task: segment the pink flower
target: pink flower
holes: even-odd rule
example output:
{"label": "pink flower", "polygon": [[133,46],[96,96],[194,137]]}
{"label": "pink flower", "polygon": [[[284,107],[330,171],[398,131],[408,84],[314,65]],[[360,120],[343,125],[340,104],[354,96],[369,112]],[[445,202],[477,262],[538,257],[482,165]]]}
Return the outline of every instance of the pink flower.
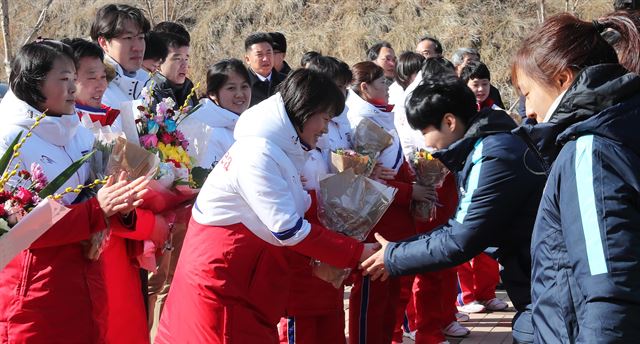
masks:
{"label": "pink flower", "polygon": [[159,103],[158,103],[156,107],[156,112],[157,116],[164,116],[169,108],[167,104],[163,101]]}
{"label": "pink flower", "polygon": [[37,191],[41,190],[47,185],[48,181],[46,176],[44,173],[43,169],[40,165],[36,163],[32,163],[30,168],[31,174],[31,179],[34,185],[34,189]]}
{"label": "pink flower", "polygon": [[147,149],[154,148],[156,148],[158,143],[158,139],[156,135],[152,134],[148,134],[141,137],[140,136],[140,141],[143,146]]}
{"label": "pink flower", "polygon": [[15,195],[14,199],[18,200],[22,205],[26,205],[32,201],[33,195],[29,190],[19,185],[17,193]]}
{"label": "pink flower", "polygon": [[156,123],[161,124],[163,123],[165,119],[165,115],[163,114],[158,114],[157,116],[156,114],[155,121]]}

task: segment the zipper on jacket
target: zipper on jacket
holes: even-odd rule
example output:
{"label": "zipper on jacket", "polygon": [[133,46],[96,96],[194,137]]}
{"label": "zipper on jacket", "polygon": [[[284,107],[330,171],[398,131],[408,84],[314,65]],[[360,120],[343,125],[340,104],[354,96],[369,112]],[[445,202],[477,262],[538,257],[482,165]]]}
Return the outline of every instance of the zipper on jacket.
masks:
{"label": "zipper on jacket", "polygon": [[[81,169],[77,169],[75,173],[77,177],[78,181],[79,182],[74,185],[79,185],[83,183],[84,182],[80,176],[79,171]],[[69,158],[72,164],[75,162],[68,152],[67,151],[65,146],[62,146],[62,148],[65,153]]]}
{"label": "zipper on jacket", "polygon": [[29,273],[31,264],[32,256],[31,249],[26,249],[24,255],[22,267],[21,276],[19,280],[17,288],[18,296],[22,297],[26,297],[27,292],[28,288]]}
{"label": "zipper on jacket", "polygon": [[525,143],[528,147],[534,154],[541,163],[544,170],[545,175],[548,177],[550,173],[551,168],[544,158],[531,138],[525,131],[519,128],[519,130],[515,130],[515,132]]}

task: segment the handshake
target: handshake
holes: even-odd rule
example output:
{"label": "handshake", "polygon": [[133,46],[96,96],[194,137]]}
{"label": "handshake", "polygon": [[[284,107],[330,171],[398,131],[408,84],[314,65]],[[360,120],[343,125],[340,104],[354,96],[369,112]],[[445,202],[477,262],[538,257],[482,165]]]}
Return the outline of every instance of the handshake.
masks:
{"label": "handshake", "polygon": [[[375,237],[378,243],[365,243],[363,251],[359,260],[360,264],[359,268],[362,270],[363,275],[371,275],[371,280],[377,280],[379,277],[383,281],[390,277],[384,265],[384,256],[386,248],[389,242],[376,232]],[[345,279],[352,270],[348,269],[337,268],[321,262],[314,261],[313,272],[315,276],[331,284],[336,288],[340,287]]]}

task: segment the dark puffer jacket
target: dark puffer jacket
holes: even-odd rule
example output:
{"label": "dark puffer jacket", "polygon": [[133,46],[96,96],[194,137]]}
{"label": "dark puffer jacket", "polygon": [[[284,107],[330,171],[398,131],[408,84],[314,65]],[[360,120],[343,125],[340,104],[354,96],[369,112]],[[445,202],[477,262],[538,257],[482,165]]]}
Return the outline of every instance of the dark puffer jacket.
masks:
{"label": "dark puffer jacket", "polygon": [[507,291],[516,308],[521,312],[530,304],[530,240],[536,213],[545,180],[545,174],[539,160],[529,150],[523,140],[510,132],[517,125],[504,111],[483,110],[472,122],[465,136],[447,149],[434,153],[451,171],[456,172],[461,190],[460,204],[454,217],[445,225],[427,234],[419,236],[408,242],[393,243],[388,246],[385,256],[385,265],[391,275],[410,274],[452,267],[469,260],[490,247],[497,248],[495,255],[504,267],[502,278]]}
{"label": "dark puffer jacket", "polygon": [[640,175],[640,77],[625,70],[616,63],[589,67],[582,71],[565,94],[549,122],[519,129],[521,133],[526,132],[539,149],[541,155],[552,167],[541,202],[533,234],[531,252],[533,261],[532,284],[533,318],[536,343],[633,343],[640,337]]}

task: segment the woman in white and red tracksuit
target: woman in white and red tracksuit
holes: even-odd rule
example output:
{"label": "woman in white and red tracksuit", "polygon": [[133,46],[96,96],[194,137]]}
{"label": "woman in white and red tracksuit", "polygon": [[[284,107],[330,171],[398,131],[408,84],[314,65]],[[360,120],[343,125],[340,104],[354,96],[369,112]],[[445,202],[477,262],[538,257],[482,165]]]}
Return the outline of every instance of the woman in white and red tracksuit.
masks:
{"label": "woman in white and red tracksuit", "polygon": [[[352,66],[353,80],[346,102],[348,119],[354,131],[362,119],[368,118],[393,135],[393,143],[381,152],[378,161],[382,167],[396,174],[387,184],[399,189],[392,204],[364,242],[374,242],[373,233],[379,232],[398,239],[407,238],[415,234],[415,229],[410,207],[413,191],[413,176],[403,154],[399,138],[395,129],[392,106],[388,105],[388,88],[385,82],[382,68],[371,62],[361,62]],[[407,279],[389,279],[383,282],[377,281],[371,282],[367,276],[363,277],[357,272],[350,297],[349,316],[349,342],[363,344],[382,343],[387,344],[391,342],[395,325],[396,309],[405,305],[399,306],[401,283],[412,283]]]}
{"label": "woman in white and red tracksuit", "polygon": [[[135,212],[126,217],[120,216],[115,205],[125,212],[133,208],[124,202],[131,196],[132,205],[137,205],[136,182],[128,184],[122,181],[112,185],[108,184],[99,190],[96,197],[87,198],[73,193],[65,194],[61,200],[71,210],[30,246],[13,259],[0,273],[0,343],[104,343],[107,322],[107,299],[103,260],[87,253],[91,250],[93,234],[109,229],[115,233],[136,232],[136,221],[140,219]],[[0,154],[6,151],[15,137],[21,132],[25,134],[35,123],[36,117],[46,109],[48,115],[39,122],[20,150],[19,160],[22,167],[28,169],[34,163],[39,164],[48,180],[52,180],[70,165],[92,149],[94,138],[92,133],[81,125],[74,111],[75,71],[72,52],[68,46],[56,41],[44,41],[23,46],[14,61],[10,78],[11,91],[4,98],[0,106],[5,126],[0,131]],[[89,165],[85,164],[73,174],[58,191],[89,182],[90,174]],[[132,195],[127,190],[128,186],[134,187]]]}
{"label": "woman in white and red tracksuit", "polygon": [[157,335],[155,343],[278,343],[278,336],[276,326],[284,311],[290,283],[291,269],[285,258],[285,251],[291,250],[338,267],[354,267],[364,256],[371,255],[372,247],[310,223],[303,217],[310,204],[310,198],[302,186],[300,172],[306,160],[305,150],[313,149],[331,116],[342,111],[345,98],[332,81],[319,73],[302,69],[291,73],[281,86],[280,92],[248,110],[239,118],[234,134],[236,142],[210,174],[195,203],[190,224]]}
{"label": "woman in white and red tracksuit", "polygon": [[[293,270],[293,277],[285,315],[281,320],[279,328],[280,344],[345,343],[344,287],[337,288],[313,275],[310,258],[298,253],[291,251],[287,258]],[[339,149],[352,149],[351,138],[351,128],[345,110],[339,115],[334,117],[328,122],[327,131],[318,141],[316,149],[310,151],[302,173],[304,180],[303,186],[309,193],[312,199],[312,205],[304,216],[309,222],[321,225],[317,216],[316,191],[319,186],[318,181],[330,171],[330,152]],[[329,77],[346,93],[346,86],[351,82],[352,74],[347,64],[332,57],[322,56],[311,61],[307,68],[323,73]]]}

